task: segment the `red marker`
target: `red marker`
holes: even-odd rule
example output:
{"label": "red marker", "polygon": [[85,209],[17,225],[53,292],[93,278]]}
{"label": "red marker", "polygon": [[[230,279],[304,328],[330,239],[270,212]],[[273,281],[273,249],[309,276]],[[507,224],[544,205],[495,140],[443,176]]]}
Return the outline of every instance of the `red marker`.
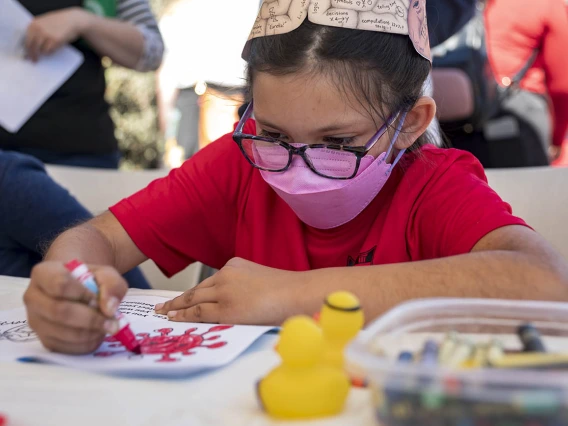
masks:
{"label": "red marker", "polygon": [[8,420],[6,416],[0,413],[0,426],[7,426],[8,422]]}
{"label": "red marker", "polygon": [[[122,313],[118,312],[115,315],[119,325],[119,331],[113,335],[127,350],[139,354],[141,353],[140,345],[131,329],[128,321]],[[93,275],[85,264],[77,260],[73,260],[64,265],[71,274],[77,280],[90,291],[96,295],[98,295],[98,285],[97,285]]]}

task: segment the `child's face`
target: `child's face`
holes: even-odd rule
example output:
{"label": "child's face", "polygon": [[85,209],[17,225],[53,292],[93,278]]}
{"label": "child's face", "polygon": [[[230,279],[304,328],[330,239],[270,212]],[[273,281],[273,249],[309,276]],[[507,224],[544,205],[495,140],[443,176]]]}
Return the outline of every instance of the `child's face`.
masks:
{"label": "child's face", "polygon": [[[255,118],[257,125],[257,134],[278,138],[289,143],[313,144],[324,143],[344,144],[350,146],[365,146],[383,123],[379,117],[373,118],[356,99],[345,98],[344,92],[335,87],[329,77],[321,75],[316,77],[299,74],[283,76],[275,76],[265,73],[256,73],[254,80],[253,93]],[[375,145],[369,153],[375,157],[386,151],[390,143],[391,134],[387,132]]]}

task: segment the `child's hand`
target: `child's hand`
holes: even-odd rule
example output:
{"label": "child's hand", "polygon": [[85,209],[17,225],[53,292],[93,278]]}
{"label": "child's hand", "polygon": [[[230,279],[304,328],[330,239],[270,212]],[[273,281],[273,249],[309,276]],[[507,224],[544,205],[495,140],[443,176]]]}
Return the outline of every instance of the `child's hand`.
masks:
{"label": "child's hand", "polygon": [[109,267],[90,267],[100,288],[100,309],[94,308],[96,297],[70,275],[62,262],[44,262],[37,265],[32,271],[30,284],[24,295],[29,325],[38,335],[43,345],[49,350],[73,354],[80,354],[92,352],[100,345],[107,333],[112,334],[118,331],[118,325],[113,316],[127,290],[127,284],[117,271]]}
{"label": "child's hand", "polygon": [[171,321],[237,324],[279,325],[288,317],[299,313],[299,306],[294,301],[296,297],[301,297],[303,289],[302,282],[305,273],[285,271],[267,267],[239,258],[233,258],[219,272],[183,294],[172,300],[156,306],[156,313],[167,315]]}

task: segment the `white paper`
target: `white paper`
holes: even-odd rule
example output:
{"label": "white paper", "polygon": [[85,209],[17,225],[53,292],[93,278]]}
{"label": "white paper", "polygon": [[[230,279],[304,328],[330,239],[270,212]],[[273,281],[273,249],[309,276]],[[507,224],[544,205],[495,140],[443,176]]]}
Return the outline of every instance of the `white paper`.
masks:
{"label": "white paper", "polygon": [[150,295],[128,295],[121,303],[118,310],[130,319],[130,321],[145,320],[162,321],[167,323],[169,322],[167,316],[156,314],[154,310],[155,305],[169,300],[169,298],[165,297]]}
{"label": "white paper", "polygon": [[31,330],[27,324],[26,313],[24,308],[5,311],[0,311],[0,361],[11,361],[20,358],[36,354],[42,347],[37,338],[36,334]]}
{"label": "white paper", "polygon": [[45,350],[33,332],[27,325],[26,314],[24,308],[0,312],[0,361],[11,360],[26,357],[59,364],[84,370],[109,373],[147,375],[171,375],[190,374],[209,369],[223,366],[234,360],[262,335],[273,328],[271,327],[218,325],[214,324],[178,323],[171,322],[164,316],[153,313],[153,306],[169,298],[150,295],[134,295],[126,297],[120,306],[120,310],[129,318],[132,330],[138,337],[142,347],[142,355],[136,355],[128,351],[118,342],[109,336],[93,354],[74,356],[53,353]]}
{"label": "white paper", "polygon": [[27,28],[33,17],[28,10],[14,0],[0,0],[0,126],[13,133],[17,132],[53,93],[76,71],[83,61],[83,54],[72,46],[64,46],[50,56],[42,56],[36,64],[25,58],[24,41]]}

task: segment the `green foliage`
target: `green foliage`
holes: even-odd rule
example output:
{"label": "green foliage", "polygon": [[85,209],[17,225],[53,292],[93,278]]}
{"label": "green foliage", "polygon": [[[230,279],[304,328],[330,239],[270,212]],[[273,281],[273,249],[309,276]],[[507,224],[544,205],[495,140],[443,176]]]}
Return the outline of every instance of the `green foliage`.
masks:
{"label": "green foliage", "polygon": [[[155,168],[159,166],[163,150],[163,140],[158,128],[155,88],[155,73],[141,73],[110,64],[106,71],[107,87],[106,97],[111,106],[111,116],[116,126],[116,134],[123,157],[121,168],[130,169]],[[159,18],[165,9],[177,0],[150,0],[155,15]]]}

